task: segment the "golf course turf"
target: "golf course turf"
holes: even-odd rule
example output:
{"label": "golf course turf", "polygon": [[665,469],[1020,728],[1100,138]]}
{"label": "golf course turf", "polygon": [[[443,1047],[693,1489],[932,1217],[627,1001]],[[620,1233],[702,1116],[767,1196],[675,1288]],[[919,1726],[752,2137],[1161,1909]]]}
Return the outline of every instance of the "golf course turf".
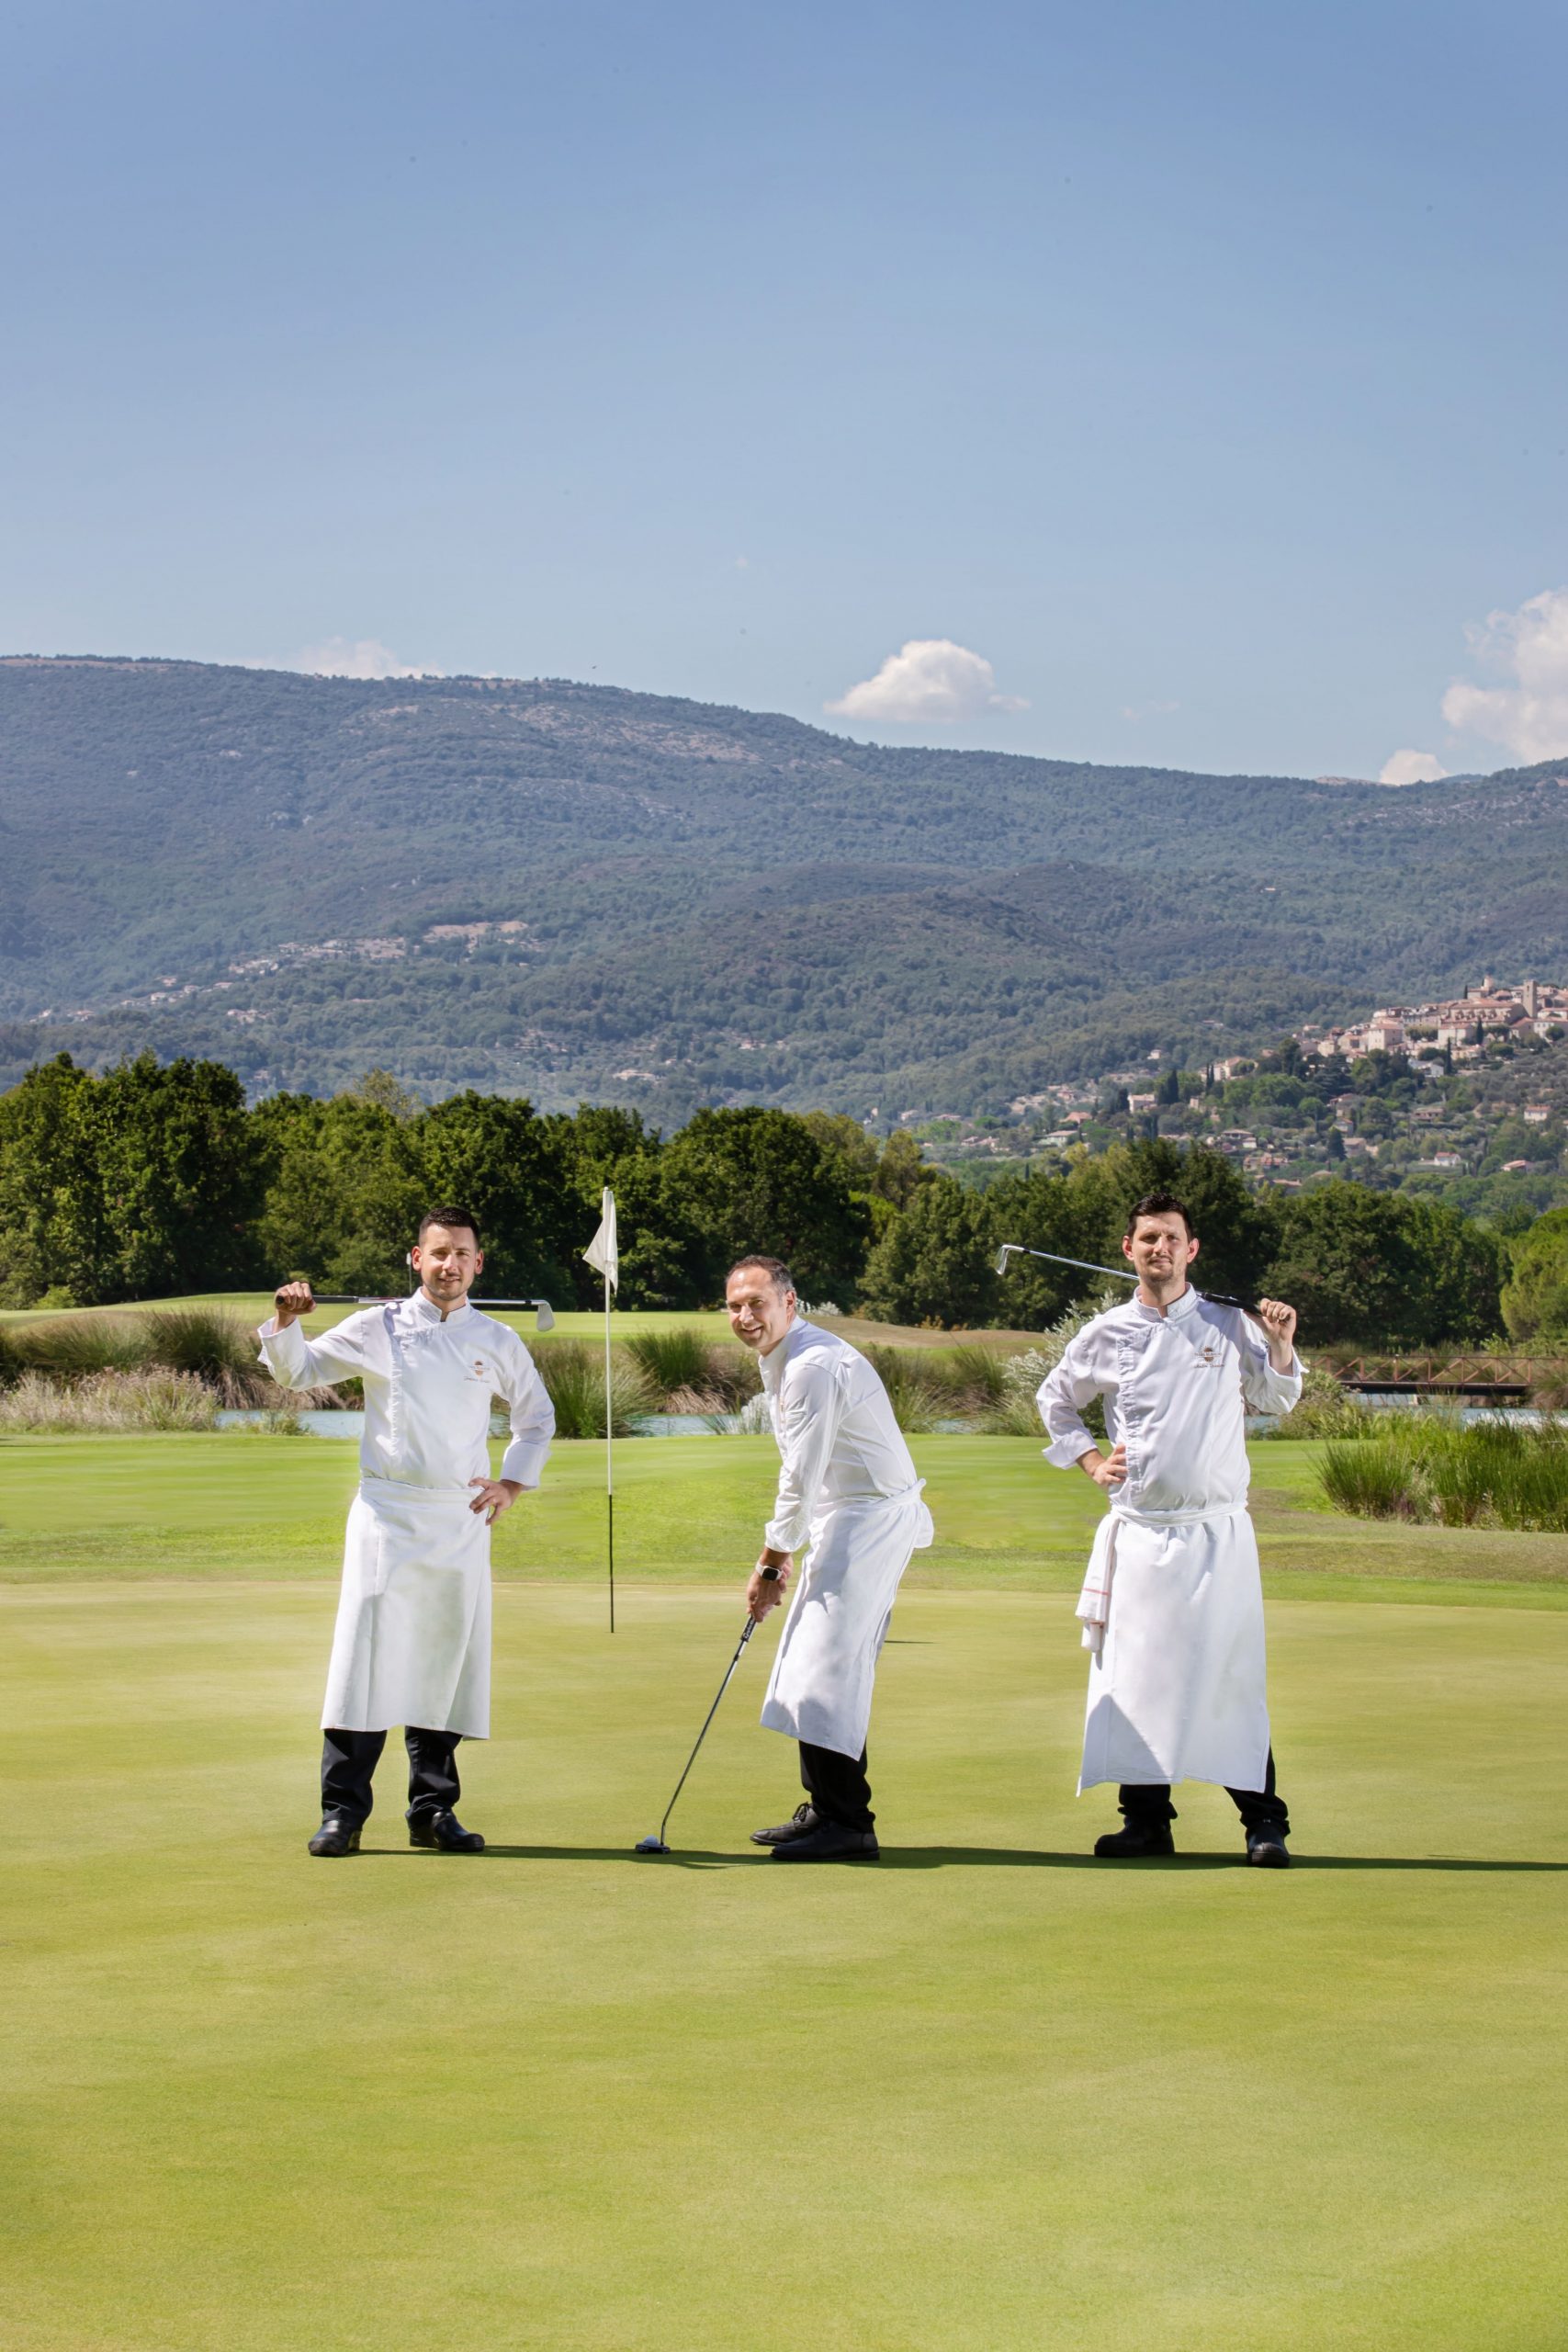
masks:
{"label": "golf course turf", "polygon": [[876,1868],[787,1871],[745,1839],[795,1803],[791,1748],[755,1724],[776,1627],[751,1645],[671,1826],[671,1857],[640,1859],[733,1646],[772,1449],[752,1439],[645,1440],[618,1450],[619,1631],[608,1634],[601,1583],[602,1450],[568,1446],[497,1534],[496,1737],[463,1749],[464,1818],[492,1840],[482,1859],[409,1851],[393,1744],[361,1858],[313,1862],[315,1727],[354,1447],[306,1438],[11,1439],[0,1445],[0,1716],[8,1796],[0,1965],[6,2056],[0,2338],[5,2352],[364,2352],[400,2344],[566,2352],[1554,2352],[1566,2342],[1568,1829],[1560,1802],[1568,1659],[1563,1542],[1342,1521],[1312,1507],[1312,1448],[1260,1445],[1255,1469],[1270,1602],[1271,1700],[1299,1864],[1287,1874],[1246,1870],[1234,1811],[1218,1791],[1179,1789],[1177,1861],[1120,1868],[1087,1859],[1114,1792],[1073,1797],[1084,1673],[1070,1602],[1097,1498],[1021,1440],[917,1439],[939,1530],[896,1612],[871,1738],[885,1859]]}

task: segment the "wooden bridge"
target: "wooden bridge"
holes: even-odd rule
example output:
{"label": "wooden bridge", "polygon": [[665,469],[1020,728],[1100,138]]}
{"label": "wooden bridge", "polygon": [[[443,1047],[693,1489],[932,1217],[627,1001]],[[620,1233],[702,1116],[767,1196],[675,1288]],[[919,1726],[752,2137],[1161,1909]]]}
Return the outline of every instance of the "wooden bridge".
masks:
{"label": "wooden bridge", "polygon": [[1568,1382],[1568,1364],[1526,1358],[1478,1354],[1447,1359],[1393,1355],[1362,1356],[1338,1368],[1336,1376],[1346,1389],[1366,1393],[1460,1397],[1500,1403],[1524,1401],[1540,1388]]}

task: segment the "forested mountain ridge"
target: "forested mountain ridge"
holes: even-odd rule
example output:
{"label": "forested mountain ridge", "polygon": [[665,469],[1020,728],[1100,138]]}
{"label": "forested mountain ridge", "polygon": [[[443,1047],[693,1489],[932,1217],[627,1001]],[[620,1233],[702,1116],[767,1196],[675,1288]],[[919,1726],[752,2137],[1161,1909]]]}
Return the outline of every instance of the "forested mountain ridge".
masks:
{"label": "forested mountain ridge", "polygon": [[1188,1061],[1266,1036],[1288,1021],[1502,972],[1568,972],[1568,770],[1555,765],[1404,788],[1085,765],[1002,754],[861,746],[791,719],[560,681],[433,679],[364,682],[170,662],[10,658],[0,668],[0,1078],[63,1046],[94,1064],[139,1048],[220,1055],[257,1084],[327,1089],[378,1063],[429,1095],[466,1083],[525,1091],[544,1104],[616,1097],[678,1118],[701,1100],[815,1101],[855,1110],[985,1106],[1042,1083],[1165,1047]]}

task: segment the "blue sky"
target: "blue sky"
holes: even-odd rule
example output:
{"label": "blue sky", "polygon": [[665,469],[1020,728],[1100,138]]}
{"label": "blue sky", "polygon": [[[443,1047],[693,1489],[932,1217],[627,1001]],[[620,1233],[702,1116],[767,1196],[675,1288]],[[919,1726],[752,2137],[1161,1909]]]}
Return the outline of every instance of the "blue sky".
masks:
{"label": "blue sky", "polygon": [[1094,5],[707,5],[368,0],[89,6],[54,0],[10,9],[0,91],[0,223],[6,296],[0,648],[564,675],[789,712],[858,734],[1221,770],[1374,775],[1400,750],[1456,771],[1568,752],[1568,435],[1561,93],[1568,82],[1568,21],[1560,8],[1094,0]]}

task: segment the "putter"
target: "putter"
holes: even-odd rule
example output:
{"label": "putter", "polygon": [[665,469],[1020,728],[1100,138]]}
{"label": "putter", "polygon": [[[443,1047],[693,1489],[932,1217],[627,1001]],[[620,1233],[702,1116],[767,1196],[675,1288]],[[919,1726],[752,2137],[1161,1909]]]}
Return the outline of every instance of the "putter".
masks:
{"label": "putter", "polygon": [[[1010,1255],[1023,1254],[1048,1261],[1101,1273],[1136,1284],[1139,1279],[1136,1273],[1125,1268],[1115,1268],[1033,1249],[1025,1245],[1004,1243],[999,1247],[994,1269],[999,1276],[1008,1273]],[[1254,1317],[1259,1312],[1256,1304],[1232,1295],[1205,1290],[1202,1295],[1215,1304],[1230,1306]]]}
{"label": "putter", "polygon": [[[547,1332],[554,1328],[555,1319],[549,1301],[530,1298],[470,1297],[468,1303],[477,1307],[531,1308],[536,1310],[536,1329],[541,1332]],[[367,1295],[311,1292],[315,1305],[342,1304],[361,1306],[400,1303],[400,1296],[388,1294]]]}
{"label": "putter", "polygon": [[668,1854],[671,1849],[665,1842],[664,1834],[672,1811],[741,1656],[756,1627],[757,1622],[749,1615],[743,1631],[718,1690],[663,1815],[658,1833],[638,1841],[633,1850],[640,1854]]}

